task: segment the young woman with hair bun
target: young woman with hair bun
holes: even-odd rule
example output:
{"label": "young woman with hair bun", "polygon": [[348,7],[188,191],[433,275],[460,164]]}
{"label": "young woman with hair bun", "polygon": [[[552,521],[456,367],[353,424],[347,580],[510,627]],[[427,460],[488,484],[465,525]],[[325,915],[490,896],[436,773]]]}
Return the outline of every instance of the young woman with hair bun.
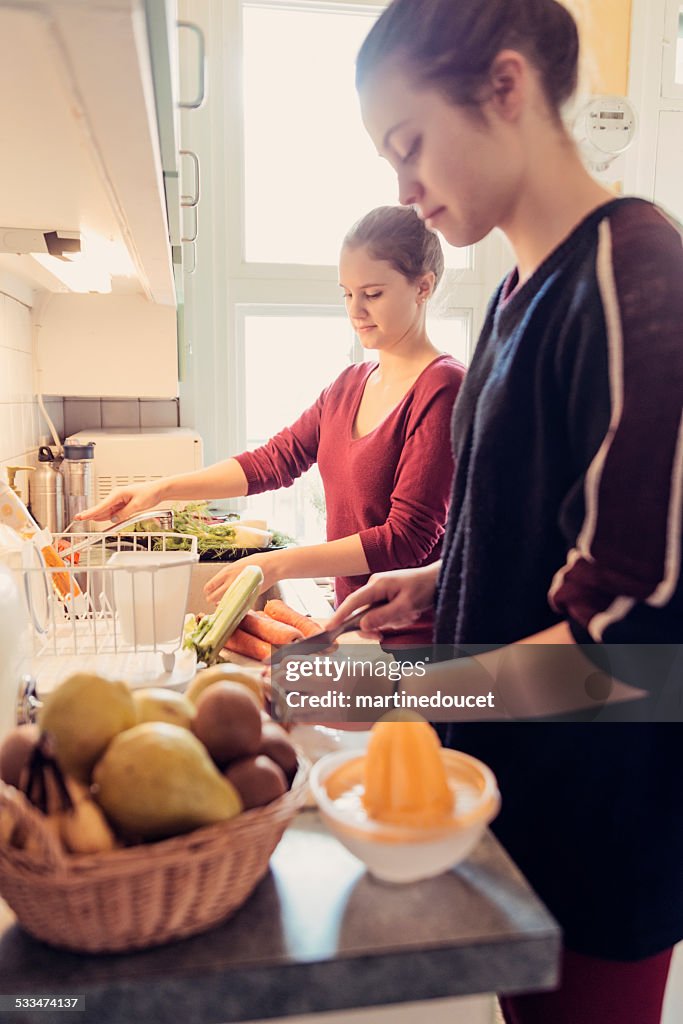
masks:
{"label": "young woman with hair bun", "polygon": [[[378,360],[349,366],[296,421],[259,448],[198,471],[120,489],[77,518],[116,521],[169,500],[187,500],[243,496],[288,486],[317,461],[326,495],[327,543],[255,554],[221,569],[206,586],[207,598],[216,603],[245,564],[259,564],[264,574],[264,590],[283,579],[335,575],[338,602],[364,583],[370,573],[386,569],[429,564],[439,557],[453,468],[449,436],[451,412],[464,375],[464,367],[450,356],[442,354],[429,340],[426,327],[426,306],[443,272],[444,260],[440,242],[413,210],[396,206],[373,209],[350,229],[341,248],[339,273],[348,316],[364,349],[377,353]],[[434,616],[428,611],[407,627],[386,636],[393,643],[417,645],[430,642]]]}
{"label": "young woman with hair bun", "polygon": [[[376,577],[341,606],[334,620],[372,601],[389,602],[364,616],[365,631],[401,626],[419,611],[436,607],[436,643],[451,658],[429,668],[422,689],[479,693],[482,667],[508,664],[509,644],[534,644],[536,673],[519,679],[501,669],[495,682],[533,713],[548,712],[553,656],[599,663],[600,652],[680,644],[683,639],[682,528],[683,490],[683,259],[680,233],[661,210],[641,199],[617,198],[588,174],[562,121],[561,105],[573,95],[577,77],[578,36],[568,9],[553,0],[394,0],[372,28],[358,56],[357,80],[364,123],[378,150],[396,170],[400,198],[453,245],[473,245],[495,227],[502,229],[514,250],[517,265],[496,290],[454,414],[452,435],[456,467],[441,564]],[[493,829],[562,926],[565,945],[558,991],[502,998],[507,1024],[657,1024],[673,947],[683,936],[683,816],[680,725],[629,722],[630,700],[614,724],[453,722],[440,725],[445,742],[482,758],[497,773],[503,805]],[[654,665],[637,680],[653,707],[666,679],[665,668]],[[455,658],[465,644],[476,657]]]}

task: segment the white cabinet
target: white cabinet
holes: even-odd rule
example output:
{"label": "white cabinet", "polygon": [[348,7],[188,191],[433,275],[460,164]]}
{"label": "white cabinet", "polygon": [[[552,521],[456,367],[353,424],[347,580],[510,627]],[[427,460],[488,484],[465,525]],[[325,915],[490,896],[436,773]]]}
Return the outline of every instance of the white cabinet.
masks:
{"label": "white cabinet", "polygon": [[51,393],[72,396],[105,395],[109,397],[173,397],[177,392],[176,311],[174,306],[150,303],[143,294],[80,295],[65,293],[50,296],[46,307],[34,307],[34,347],[36,363],[42,372],[42,387]]}
{"label": "white cabinet", "polygon": [[659,115],[655,176],[654,200],[683,224],[683,107],[679,110],[660,110]]}
{"label": "white cabinet", "polygon": [[[0,170],[0,226],[80,233],[120,244],[128,257],[139,289],[157,304],[174,305],[175,299],[159,148],[157,120],[144,8],[133,0],[108,0],[107,4],[67,0],[26,5],[0,3],[0,127],[5,155]],[[29,256],[9,268],[42,284],[46,279]],[[111,259],[115,277],[119,268]]]}
{"label": "white cabinet", "polygon": [[[177,394],[178,365],[177,308],[181,281],[179,128],[176,0],[46,0],[29,4],[0,0],[0,136],[4,158],[0,163],[0,247],[11,251],[0,252],[0,270],[33,287],[38,363],[46,393],[168,397]],[[40,240],[45,232],[80,236],[84,250],[76,262],[85,283],[67,286],[60,278],[64,259],[47,267],[38,262],[28,230]],[[97,265],[106,295],[81,295],[73,292],[100,288],[88,274]],[[109,371],[112,350],[125,353],[126,373]],[[79,374],[64,369],[77,357],[80,364]]]}
{"label": "white cabinet", "polygon": [[660,204],[679,221],[683,221],[683,200],[681,190],[683,175],[683,0],[632,0],[632,20],[629,95],[638,115],[636,144],[628,157],[628,168],[625,181],[626,191],[639,194]]}

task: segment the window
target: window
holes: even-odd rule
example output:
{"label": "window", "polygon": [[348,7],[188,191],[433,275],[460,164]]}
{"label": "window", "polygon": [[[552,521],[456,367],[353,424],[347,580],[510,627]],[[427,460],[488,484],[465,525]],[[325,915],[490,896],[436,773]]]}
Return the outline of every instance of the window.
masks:
{"label": "window", "polygon": [[[243,6],[244,201],[244,258],[247,263],[336,265],[341,239],[357,218],[374,207],[397,202],[395,175],[385,160],[380,160],[361,123],[354,85],[354,58],[378,14],[378,9],[353,4],[343,8],[309,4],[297,7],[246,2]],[[444,246],[448,267],[466,270],[471,264],[468,250]]]}
{"label": "window", "polygon": [[[243,306],[238,309],[239,333],[244,339],[244,414],[245,434],[240,449],[254,450],[286,426],[292,424],[317,398],[322,391],[346,366],[360,358],[376,359],[373,353],[364,353],[351,329],[343,309],[319,307],[304,308]],[[250,496],[246,501],[250,515],[265,520],[283,532],[315,544],[325,539],[324,497],[322,483],[317,467],[313,465],[291,488]],[[469,341],[469,313],[463,310],[458,316],[436,319],[429,329],[431,338],[438,347],[461,361],[466,361]]]}
{"label": "window", "polygon": [[[292,309],[288,307],[243,307],[238,311],[244,342],[245,439],[242,447],[253,451],[285,426],[292,424],[317,398],[322,391],[354,358],[356,343],[343,309],[318,307]],[[281,531],[312,543],[325,540],[324,500],[322,484],[317,467],[313,467],[290,488],[247,498],[249,511]]]}
{"label": "window", "polygon": [[[652,53],[648,64],[652,64],[652,58],[660,58],[662,62],[660,95],[665,101],[676,100],[677,110],[683,95],[683,2],[679,0],[650,0],[646,5],[644,0],[635,1],[637,13],[639,9],[639,3],[644,3],[643,16],[648,22],[660,28],[662,15],[664,19],[663,32],[658,32],[656,41],[659,45],[659,53]],[[649,66],[646,73],[651,71]]]}
{"label": "window", "polygon": [[[336,263],[342,238],[353,222],[373,207],[398,202],[394,171],[377,155],[362,126],[354,84],[354,63],[358,48],[381,9],[358,0],[330,3],[320,0],[230,0],[236,31],[229,36],[234,50],[228,55],[231,95],[242,99],[228,104],[229,152],[225,169],[228,221],[236,227],[229,232],[227,289],[235,328],[227,343],[235,350],[230,451],[253,449],[297,418],[348,363],[364,359],[364,352],[349,325],[338,283]],[[443,244],[447,270],[429,319],[430,336],[437,346],[468,363],[474,334],[482,319],[487,295],[500,275],[496,264],[488,290],[483,286],[488,261],[486,245],[460,250]],[[291,487],[236,503],[276,528],[309,543],[324,539],[324,502],[319,475],[315,466]]]}
{"label": "window", "polygon": [[467,310],[454,311],[450,316],[438,316],[428,317],[427,326],[428,334],[434,345],[442,351],[448,353],[465,365],[470,362],[471,334],[471,312]]}
{"label": "window", "polygon": [[[392,170],[378,158],[362,126],[354,96],[354,56],[376,16],[364,10],[342,14],[321,10],[276,9],[245,4],[243,12],[244,78],[245,238],[244,253],[247,262],[316,264],[336,264],[340,239],[363,210],[396,200]],[[326,42],[334,37],[334,48]]]}

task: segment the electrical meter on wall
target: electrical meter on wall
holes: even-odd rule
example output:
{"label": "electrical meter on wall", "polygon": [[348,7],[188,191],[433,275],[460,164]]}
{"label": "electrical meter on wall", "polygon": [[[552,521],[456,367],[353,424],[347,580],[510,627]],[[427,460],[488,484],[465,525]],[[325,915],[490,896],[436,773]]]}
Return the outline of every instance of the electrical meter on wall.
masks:
{"label": "electrical meter on wall", "polygon": [[624,152],[631,144],[635,134],[636,121],[634,109],[625,97],[599,96],[591,99],[580,111],[575,123],[575,133],[584,158],[591,169],[600,171],[606,169],[618,155]]}

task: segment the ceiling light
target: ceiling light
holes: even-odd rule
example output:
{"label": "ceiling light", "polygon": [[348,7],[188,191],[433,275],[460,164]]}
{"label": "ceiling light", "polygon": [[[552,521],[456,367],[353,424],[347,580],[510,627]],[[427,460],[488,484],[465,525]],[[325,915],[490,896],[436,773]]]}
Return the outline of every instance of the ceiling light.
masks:
{"label": "ceiling light", "polygon": [[109,293],[112,289],[111,276],[135,276],[135,271],[124,244],[89,232],[30,229],[5,227],[0,229],[0,251],[22,255],[29,255],[71,291],[82,293]]}
{"label": "ceiling light", "polygon": [[103,293],[110,293],[112,289],[110,273],[106,267],[84,257],[75,261],[58,258],[44,253],[32,253],[34,259],[73,292],[86,293],[92,292]]}

